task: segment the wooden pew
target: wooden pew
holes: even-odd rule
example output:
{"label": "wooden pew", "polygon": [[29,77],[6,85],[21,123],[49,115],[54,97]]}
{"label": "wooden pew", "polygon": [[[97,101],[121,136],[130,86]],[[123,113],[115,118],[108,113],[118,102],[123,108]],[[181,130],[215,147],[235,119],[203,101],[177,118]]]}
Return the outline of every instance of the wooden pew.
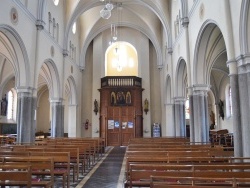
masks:
{"label": "wooden pew", "polygon": [[215,178],[246,178],[250,177],[250,163],[247,164],[222,164],[216,165],[212,164],[200,165],[201,164],[193,165],[184,165],[180,164],[176,165],[168,164],[130,164],[129,169],[129,175],[127,178],[127,182],[124,183],[127,188],[128,184],[131,187],[135,186],[139,186],[150,187],[150,176],[166,176],[173,177],[172,180],[177,182],[179,177],[199,177],[208,178],[206,177]]}
{"label": "wooden pew", "polygon": [[79,159],[80,155],[79,152],[79,148],[75,147],[69,147],[65,146],[61,148],[56,148],[56,146],[52,145],[46,146],[48,145],[41,145],[39,146],[29,146],[18,148],[20,147],[15,148],[15,147],[13,148],[16,153],[19,152],[24,152],[28,154],[30,153],[28,152],[69,152],[70,154],[70,167],[73,171],[73,182],[75,182],[79,177]]}
{"label": "wooden pew", "polygon": [[31,166],[29,165],[9,165],[1,164],[0,167],[0,185],[1,187],[10,186],[21,186],[19,187],[26,186],[27,188],[31,188]]}
{"label": "wooden pew", "polygon": [[209,187],[215,187],[224,188],[235,187],[240,184],[245,184],[246,186],[246,182],[250,183],[250,178],[219,178],[199,177],[179,177],[177,181],[171,181],[176,177],[158,176],[151,176],[151,180],[150,185],[151,188],[158,188],[177,187],[181,188],[186,187],[204,188]]}
{"label": "wooden pew", "polygon": [[53,158],[49,157],[40,157],[42,156],[37,157],[31,156],[33,157],[27,156],[19,156],[21,157],[16,156],[12,157],[11,156],[9,157],[4,157],[4,164],[9,165],[30,165],[31,167],[31,175],[34,176],[42,176],[46,175],[47,177],[50,176],[50,178],[45,180],[40,180],[40,178],[32,179],[31,185],[37,187],[42,187],[49,188],[49,187],[53,188],[54,186],[54,162]]}
{"label": "wooden pew", "polygon": [[68,152],[47,152],[43,151],[45,152],[29,152],[30,156],[46,156],[53,157],[54,161],[54,176],[58,176],[62,177],[63,185],[64,188],[66,184],[68,188],[70,187],[70,153]]}

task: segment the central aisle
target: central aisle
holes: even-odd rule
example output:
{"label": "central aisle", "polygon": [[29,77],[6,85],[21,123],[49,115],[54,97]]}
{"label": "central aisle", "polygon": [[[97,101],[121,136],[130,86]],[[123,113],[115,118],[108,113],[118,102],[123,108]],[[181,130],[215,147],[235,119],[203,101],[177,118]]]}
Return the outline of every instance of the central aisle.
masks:
{"label": "central aisle", "polygon": [[115,147],[111,149],[111,150],[103,161],[96,165],[97,166],[92,169],[94,170],[93,174],[90,172],[77,187],[79,187],[79,185],[83,185],[80,187],[87,188],[116,188],[118,187],[118,183],[121,170],[125,152],[126,152],[126,147]]}

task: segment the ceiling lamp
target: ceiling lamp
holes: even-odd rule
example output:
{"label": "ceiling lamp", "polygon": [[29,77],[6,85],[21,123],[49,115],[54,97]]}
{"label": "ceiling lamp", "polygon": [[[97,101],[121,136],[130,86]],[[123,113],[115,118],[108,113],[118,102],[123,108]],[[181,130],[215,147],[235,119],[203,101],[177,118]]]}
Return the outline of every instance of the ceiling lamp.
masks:
{"label": "ceiling lamp", "polygon": [[111,16],[111,10],[108,10],[105,6],[100,12],[100,16],[105,19],[109,19]]}
{"label": "ceiling lamp", "polygon": [[114,7],[113,4],[109,2],[110,3],[108,3],[104,6],[109,10],[111,11]]}
{"label": "ceiling lamp", "polygon": [[[114,6],[110,1],[110,0],[109,1],[107,4],[105,0],[105,5],[104,7],[100,12],[100,16],[105,19],[109,19],[111,16],[111,11],[113,10]],[[103,2],[104,0],[99,0]]]}

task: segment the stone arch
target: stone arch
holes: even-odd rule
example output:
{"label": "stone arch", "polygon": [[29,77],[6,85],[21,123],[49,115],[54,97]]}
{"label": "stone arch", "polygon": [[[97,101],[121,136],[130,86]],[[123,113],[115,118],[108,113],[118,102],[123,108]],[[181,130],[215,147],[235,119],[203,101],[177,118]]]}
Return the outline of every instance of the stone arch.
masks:
{"label": "stone arch", "polygon": [[5,48],[9,52],[6,54],[7,53],[4,54],[13,66],[15,77],[15,85],[16,87],[25,86],[27,87],[31,85],[30,80],[30,70],[29,61],[26,48],[20,36],[16,31],[16,30],[9,26],[4,24],[0,24],[0,38],[1,42],[4,42]]}
{"label": "stone arch", "polygon": [[[126,22],[122,22],[117,26],[122,27],[128,27],[133,29],[138,30],[145,35],[145,36],[149,38],[153,45],[156,51],[157,57],[157,64],[158,68],[162,68],[163,66],[163,61],[161,45],[157,39],[155,35],[150,34],[148,29],[145,29],[135,24],[133,24]],[[81,49],[80,54],[80,58],[81,66],[80,64],[81,69],[85,69],[85,56],[87,52],[88,47],[95,37],[99,34],[110,28],[110,24],[108,23],[100,28],[93,28],[85,41]]]}
{"label": "stone arch", "polygon": [[167,118],[169,117],[173,117],[174,115],[173,106],[172,89],[172,83],[170,75],[167,75],[166,79],[165,96],[165,109],[166,113],[165,117],[166,127],[163,127],[163,131],[164,129],[165,131],[166,136],[175,136],[176,132],[175,134],[174,118]]}
{"label": "stone arch", "polygon": [[48,86],[50,99],[52,100],[56,99],[57,100],[61,98],[61,92],[60,94],[61,88],[61,87],[59,75],[56,65],[53,60],[49,59],[46,59],[43,64],[40,71],[40,75],[42,76],[45,81],[47,85]]}
{"label": "stone arch", "polygon": [[240,34],[239,38],[240,37],[239,41],[240,43],[240,48],[241,54],[245,54],[249,53],[250,35],[249,37],[250,25],[250,15],[249,11],[250,4],[249,0],[242,0],[240,15],[240,24],[239,26]]}
{"label": "stone arch", "polygon": [[[152,0],[135,0],[131,3],[139,4],[151,10],[159,19],[162,24],[166,40],[168,50],[172,52],[172,38],[170,26],[168,22],[168,17],[160,7],[155,5]],[[69,33],[74,23],[80,15],[94,7],[100,6],[100,0],[94,0],[90,2],[88,1],[79,1],[74,11],[71,15],[73,15],[69,19],[66,26],[63,44],[64,52],[63,52],[66,56],[68,53],[68,49]],[[157,56],[157,65],[159,68],[163,68],[162,46],[161,42],[157,39],[156,35],[149,32],[150,30],[147,26],[147,28],[140,26],[137,24],[130,24],[129,21],[125,21],[118,26],[125,26],[139,31],[146,35],[150,39],[156,50]],[[89,45],[95,37],[110,27],[110,23],[106,23],[106,24],[101,26],[101,28],[91,29],[87,36],[86,40],[83,43],[83,45],[80,50],[80,60],[81,64],[79,65],[80,69],[85,70],[85,56]],[[122,3],[125,7],[126,5],[132,2],[124,2]],[[142,19],[137,23],[142,23],[146,24]],[[99,21],[98,19],[96,23]]]}
{"label": "stone arch", "polygon": [[165,98],[166,104],[171,104],[172,102],[172,92],[171,87],[172,89],[171,84],[171,78],[169,74],[166,79],[166,96],[165,94],[166,97]]}
{"label": "stone arch", "polygon": [[176,96],[179,97],[185,97],[186,95],[187,79],[187,70],[186,63],[184,59],[180,58],[177,65],[176,70],[176,79],[175,81],[176,85],[175,83]]}
{"label": "stone arch", "polygon": [[69,101],[69,105],[77,105],[77,99],[76,84],[74,78],[71,76],[69,76],[67,80],[66,86],[64,87],[66,87],[66,91],[65,91],[67,96],[68,96]]}
{"label": "stone arch", "polygon": [[204,84],[209,85],[210,83],[210,75],[214,64],[220,60],[226,58],[224,64],[226,65],[227,58],[226,47],[224,39],[221,31],[217,24],[213,21],[212,20],[208,20],[202,25],[201,29],[197,38],[194,54],[193,84],[196,85]]}

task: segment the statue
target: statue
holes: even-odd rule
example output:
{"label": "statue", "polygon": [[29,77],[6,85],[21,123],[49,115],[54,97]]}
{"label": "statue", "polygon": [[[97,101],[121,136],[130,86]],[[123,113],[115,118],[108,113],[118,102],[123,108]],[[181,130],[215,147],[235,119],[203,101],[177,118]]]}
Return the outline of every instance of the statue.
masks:
{"label": "statue", "polygon": [[144,111],[147,115],[147,113],[149,110],[149,103],[147,99],[147,97],[144,102]]}
{"label": "statue", "polygon": [[223,109],[224,105],[222,100],[220,99],[218,104],[219,110],[219,115],[222,119],[223,121],[224,119],[224,113]]}
{"label": "statue", "polygon": [[210,118],[211,123],[210,128],[210,130],[215,128],[215,115],[213,111],[211,111]]}
{"label": "statue", "polygon": [[97,116],[98,110],[98,103],[96,99],[95,98],[94,105],[94,111]]}
{"label": "statue", "polygon": [[6,98],[6,93],[5,95],[1,102],[1,115],[6,116],[7,114],[7,108],[8,102]]}

